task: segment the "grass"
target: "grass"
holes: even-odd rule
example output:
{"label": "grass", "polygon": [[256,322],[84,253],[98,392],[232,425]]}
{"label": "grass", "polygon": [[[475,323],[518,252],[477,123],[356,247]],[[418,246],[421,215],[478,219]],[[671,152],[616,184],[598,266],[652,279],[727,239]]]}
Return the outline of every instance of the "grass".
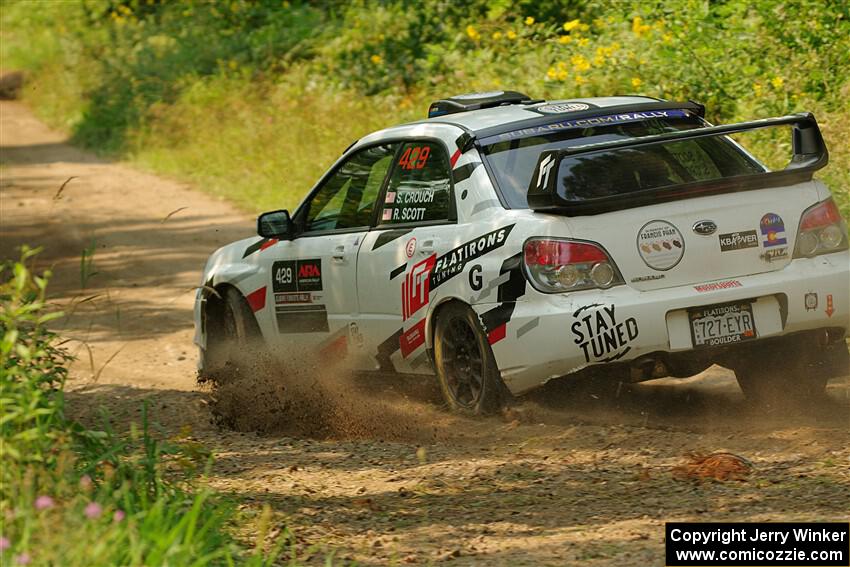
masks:
{"label": "grass", "polygon": [[0,401],[3,411],[0,427],[0,549],[0,564],[83,566],[142,565],[231,565],[235,563],[260,567],[274,563],[289,535],[285,534],[265,547],[273,516],[267,508],[256,522],[248,522],[259,544],[251,551],[233,535],[237,526],[245,528],[246,520],[231,502],[205,487],[204,472],[212,457],[207,449],[183,435],[167,441],[154,437],[144,404],[140,426],[131,428],[129,435],[116,434],[105,417],[101,429],[88,429],[65,417],[63,389],[70,357],[45,325],[63,314],[47,310],[45,299],[49,273],[34,274],[29,266],[36,251],[24,248],[20,262],[6,262],[0,270]]}

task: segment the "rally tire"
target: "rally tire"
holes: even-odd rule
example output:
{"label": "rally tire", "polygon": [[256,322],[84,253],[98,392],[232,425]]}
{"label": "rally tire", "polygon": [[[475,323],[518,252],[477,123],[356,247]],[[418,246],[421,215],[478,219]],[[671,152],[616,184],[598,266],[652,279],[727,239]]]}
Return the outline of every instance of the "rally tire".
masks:
{"label": "rally tire", "polygon": [[469,415],[484,415],[498,412],[511,396],[503,382],[486,334],[477,315],[470,307],[458,302],[451,302],[437,311],[434,338],[434,358],[438,381],[444,400],[452,411]]}
{"label": "rally tire", "polygon": [[238,372],[253,363],[262,347],[262,335],[253,313],[245,298],[236,288],[226,287],[221,292],[215,315],[210,318],[210,328],[208,332],[207,348],[204,354],[204,376],[220,383],[226,376]]}

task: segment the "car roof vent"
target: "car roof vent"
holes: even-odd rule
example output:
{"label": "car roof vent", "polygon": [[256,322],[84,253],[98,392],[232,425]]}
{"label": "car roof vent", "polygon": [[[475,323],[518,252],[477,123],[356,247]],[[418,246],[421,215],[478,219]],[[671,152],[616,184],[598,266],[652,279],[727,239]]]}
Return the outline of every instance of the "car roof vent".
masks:
{"label": "car roof vent", "polygon": [[526,104],[534,102],[528,95],[514,91],[490,91],[486,92],[478,92],[458,95],[445,99],[438,100],[431,103],[428,112],[428,118],[480,109],[513,104]]}

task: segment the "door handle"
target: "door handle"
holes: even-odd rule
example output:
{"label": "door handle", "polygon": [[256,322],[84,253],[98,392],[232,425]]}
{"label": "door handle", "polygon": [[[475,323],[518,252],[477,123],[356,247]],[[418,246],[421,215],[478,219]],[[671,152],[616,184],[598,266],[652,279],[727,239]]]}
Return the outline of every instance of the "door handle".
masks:
{"label": "door handle", "polygon": [[339,245],[334,247],[332,254],[333,259],[342,261],[345,257],[345,245]]}
{"label": "door handle", "polygon": [[437,247],[439,243],[439,239],[435,238],[431,238],[423,241],[420,250],[421,253],[426,254],[434,252]]}

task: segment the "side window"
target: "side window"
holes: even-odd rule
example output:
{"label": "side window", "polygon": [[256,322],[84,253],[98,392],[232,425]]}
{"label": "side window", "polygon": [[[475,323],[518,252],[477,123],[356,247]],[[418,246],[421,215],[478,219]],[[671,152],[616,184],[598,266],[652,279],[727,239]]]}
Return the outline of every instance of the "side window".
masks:
{"label": "side window", "polygon": [[448,157],[441,144],[429,142],[408,142],[403,145],[389,182],[379,221],[381,226],[404,223],[447,220],[449,218],[450,206],[451,171]]}
{"label": "side window", "polygon": [[345,161],[314,195],[310,201],[305,224],[305,231],[337,230],[370,226],[375,203],[390,166],[398,144],[386,144],[368,148],[360,151]]}

